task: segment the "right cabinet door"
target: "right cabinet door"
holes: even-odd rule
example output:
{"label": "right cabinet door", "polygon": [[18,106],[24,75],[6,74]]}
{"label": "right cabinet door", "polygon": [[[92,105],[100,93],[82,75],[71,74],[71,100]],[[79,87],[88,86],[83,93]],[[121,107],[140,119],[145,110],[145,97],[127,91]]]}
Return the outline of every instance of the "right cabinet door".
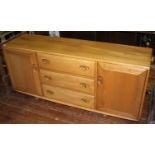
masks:
{"label": "right cabinet door", "polygon": [[147,78],[147,70],[142,68],[137,68],[129,66],[118,65],[114,64],[102,63],[98,63],[98,74],[97,95],[97,110],[117,116],[125,118],[133,119],[134,120],[138,120],[141,112],[142,104],[145,91],[145,85]]}

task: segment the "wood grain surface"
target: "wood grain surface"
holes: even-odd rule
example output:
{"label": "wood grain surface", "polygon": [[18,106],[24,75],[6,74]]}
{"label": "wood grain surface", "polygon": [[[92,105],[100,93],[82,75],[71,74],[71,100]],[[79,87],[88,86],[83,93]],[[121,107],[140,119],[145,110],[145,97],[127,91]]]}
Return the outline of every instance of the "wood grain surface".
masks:
{"label": "wood grain surface", "polygon": [[5,45],[4,44],[4,48],[12,48],[23,49],[27,50],[30,49],[37,52],[41,52],[43,51],[49,54],[53,54],[54,53],[58,55],[67,55],[75,57],[83,57],[87,59],[96,59],[102,61],[121,63],[134,65],[138,65],[146,67],[149,67],[150,65],[152,53],[152,49],[151,48],[147,48],[132,46],[117,44],[101,42],[90,41],[74,39],[60,38],[52,38],[46,36],[36,35],[32,35],[30,38],[28,34],[25,34],[11,41]]}
{"label": "wood grain surface", "polygon": [[[56,38],[34,35],[31,36],[27,35],[22,35],[22,36],[4,45],[4,52],[7,62],[11,79],[15,90],[26,94],[68,105],[104,114],[132,120],[139,120],[141,115],[141,110],[143,106],[143,100],[145,95],[151,60],[151,56],[152,50],[148,48],[145,48],[115,44],[104,43],[70,39],[60,38]],[[84,92],[84,87],[87,88]]]}

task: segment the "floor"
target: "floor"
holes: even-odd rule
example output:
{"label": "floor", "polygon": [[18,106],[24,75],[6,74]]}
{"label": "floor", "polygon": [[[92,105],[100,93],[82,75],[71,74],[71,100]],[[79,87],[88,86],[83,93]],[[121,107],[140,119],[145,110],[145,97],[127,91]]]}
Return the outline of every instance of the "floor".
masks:
{"label": "floor", "polygon": [[[40,99],[26,95],[10,90],[7,93],[1,89],[0,92],[0,123],[3,124],[125,124],[146,123],[147,117],[147,104],[145,104],[142,115],[141,119],[139,122],[131,121],[114,117],[108,116],[102,115],[104,114],[99,114],[80,109],[67,106]],[[146,96],[146,102],[144,103],[147,103],[147,98]]]}

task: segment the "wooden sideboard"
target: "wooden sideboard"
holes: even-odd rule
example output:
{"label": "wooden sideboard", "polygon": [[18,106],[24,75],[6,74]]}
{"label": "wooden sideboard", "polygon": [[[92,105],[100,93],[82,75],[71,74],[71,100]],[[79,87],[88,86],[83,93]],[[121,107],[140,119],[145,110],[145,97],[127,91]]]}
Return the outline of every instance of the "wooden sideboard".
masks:
{"label": "wooden sideboard", "polygon": [[3,46],[3,50],[7,64],[10,76],[14,90],[30,95],[55,102],[88,110],[113,116],[133,120],[140,120],[149,74],[152,53],[152,49],[139,47],[116,44],[74,39],[60,38],[53,38],[45,36],[33,35],[32,36],[25,34],[11,41]]}

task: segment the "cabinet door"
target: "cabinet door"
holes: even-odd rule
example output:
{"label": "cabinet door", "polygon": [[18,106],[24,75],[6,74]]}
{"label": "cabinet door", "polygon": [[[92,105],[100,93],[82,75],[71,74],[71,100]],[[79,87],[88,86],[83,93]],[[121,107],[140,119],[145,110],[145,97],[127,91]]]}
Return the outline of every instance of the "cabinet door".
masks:
{"label": "cabinet door", "polygon": [[7,64],[9,71],[9,72],[14,89],[20,91],[32,94],[41,95],[42,95],[41,90],[40,82],[39,78],[38,67],[37,61],[35,53],[28,52],[24,51],[12,50],[5,50],[4,52],[7,63]]}
{"label": "cabinet door", "polygon": [[103,63],[99,63],[98,66],[98,76],[97,97],[97,109],[104,112],[125,118],[127,118],[137,120],[139,116],[140,113],[143,100],[143,96],[145,92],[145,85],[147,74],[147,70],[138,68],[136,68],[125,66],[110,64]]}

